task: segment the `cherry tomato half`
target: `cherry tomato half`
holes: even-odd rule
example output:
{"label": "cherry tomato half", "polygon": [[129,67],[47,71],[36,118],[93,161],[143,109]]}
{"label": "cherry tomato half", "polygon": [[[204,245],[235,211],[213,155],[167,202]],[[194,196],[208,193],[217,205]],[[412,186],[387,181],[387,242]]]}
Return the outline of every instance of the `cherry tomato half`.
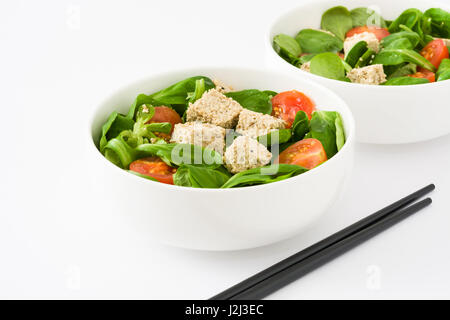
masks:
{"label": "cherry tomato half", "polygon": [[447,47],[442,39],[436,39],[431,41],[424,47],[420,53],[424,57],[429,61],[437,68],[438,68],[442,60],[446,58],[449,58],[449,52]]}
{"label": "cherry tomato half", "polygon": [[423,78],[427,79],[431,82],[435,82],[435,73],[426,69],[422,68],[419,67],[417,72],[411,75],[409,75],[407,76],[418,78]]}
{"label": "cherry tomato half", "polygon": [[327,157],[326,153],[320,141],[316,139],[312,138],[308,138],[297,142],[286,149],[279,155],[275,162],[276,163],[292,164],[301,166],[308,169],[311,169],[326,161]]}
{"label": "cherry tomato half", "polygon": [[346,37],[351,37],[355,35],[360,33],[367,32],[375,34],[375,35],[379,41],[390,34],[388,30],[385,28],[383,28],[375,26],[359,26],[350,30],[346,33]]}
{"label": "cherry tomato half", "polygon": [[173,175],[176,171],[176,168],[170,167],[158,157],[148,157],[133,161],[129,166],[129,170],[154,178],[162,183],[170,184],[174,184],[173,179]]}
{"label": "cherry tomato half", "polygon": [[283,92],[278,94],[272,98],[272,116],[282,119],[287,122],[287,128],[291,127],[294,120],[297,112],[301,110],[305,111],[310,119],[315,109],[315,104],[311,100],[311,99],[304,94],[295,90]]}
{"label": "cherry tomato half", "polygon": [[155,109],[155,113],[153,116],[147,123],[157,123],[168,122],[172,124],[172,128],[170,133],[172,133],[174,129],[174,125],[182,122],[181,118],[178,113],[174,110],[166,106],[157,106],[153,109]]}

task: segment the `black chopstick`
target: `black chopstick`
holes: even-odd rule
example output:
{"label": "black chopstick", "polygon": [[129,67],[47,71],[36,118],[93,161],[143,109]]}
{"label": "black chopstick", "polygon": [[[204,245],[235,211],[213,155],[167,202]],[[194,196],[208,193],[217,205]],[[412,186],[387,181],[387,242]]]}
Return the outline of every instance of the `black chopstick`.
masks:
{"label": "black chopstick", "polygon": [[385,219],[381,220],[337,243],[298,263],[293,265],[288,268],[232,297],[231,300],[252,300],[261,299],[312,271],[369,239],[408,217],[432,203],[431,198],[427,198],[408,207],[395,212]]}
{"label": "black chopstick", "polygon": [[388,206],[361,220],[307,248],[293,255],[270,267],[247,279],[211,298],[214,300],[224,300],[231,299],[237,296],[241,293],[255,286],[269,278],[293,266],[327,248],[355,234],[380,221],[423,196],[435,189],[434,183],[427,186],[411,194]]}

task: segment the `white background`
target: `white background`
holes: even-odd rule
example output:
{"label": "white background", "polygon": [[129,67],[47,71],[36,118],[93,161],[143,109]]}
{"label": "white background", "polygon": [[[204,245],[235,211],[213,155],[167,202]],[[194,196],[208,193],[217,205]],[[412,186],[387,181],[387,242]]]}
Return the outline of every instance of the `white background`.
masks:
{"label": "white background", "polygon": [[[450,172],[450,136],[423,143],[393,146],[358,145],[353,178],[345,195],[311,230],[293,239],[264,248],[228,253],[190,251],[160,245],[134,233],[132,226],[122,225],[119,217],[104,218],[108,213],[99,213],[89,195],[88,164],[85,160],[85,136],[86,116],[98,100],[123,84],[156,72],[196,65],[242,65],[264,67],[263,35],[268,23],[276,14],[298,4],[301,0],[289,1],[130,1],[0,1],[0,87],[2,91],[0,161],[0,298],[171,298],[200,299],[207,298],[331,233],[429,183],[436,183],[432,206],[271,296],[275,299],[348,298],[450,298],[450,214],[449,210]],[[109,199],[94,199],[98,205]]]}

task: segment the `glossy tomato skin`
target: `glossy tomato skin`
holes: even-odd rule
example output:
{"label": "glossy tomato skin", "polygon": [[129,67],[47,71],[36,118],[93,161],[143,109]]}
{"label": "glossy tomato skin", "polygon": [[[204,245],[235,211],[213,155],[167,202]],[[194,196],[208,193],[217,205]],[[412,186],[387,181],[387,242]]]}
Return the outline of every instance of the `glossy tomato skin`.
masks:
{"label": "glossy tomato skin", "polygon": [[172,124],[172,128],[170,134],[173,132],[175,124],[180,123],[182,122],[181,118],[178,113],[174,110],[166,106],[156,106],[155,108],[154,106],[155,112],[154,116],[146,123],[157,123],[168,122]]}
{"label": "glossy tomato skin", "polygon": [[315,110],[315,105],[309,97],[302,93],[293,89],[292,91],[288,91],[282,92],[278,94],[272,98],[272,116],[282,119],[287,123],[287,128],[291,127],[294,120],[297,112],[301,110],[305,111],[310,119],[312,114]]}
{"label": "glossy tomato skin", "polygon": [[275,162],[276,163],[292,164],[301,166],[308,169],[311,169],[319,165],[327,160],[327,156],[322,144],[319,140],[313,138],[309,138],[297,142],[286,149],[279,155]]}
{"label": "glossy tomato skin", "polygon": [[427,79],[431,82],[435,82],[435,73],[426,69],[419,67],[416,73],[408,76],[418,78],[423,78]]}
{"label": "glossy tomato skin", "polygon": [[361,26],[353,28],[346,33],[346,37],[351,37],[355,35],[360,33],[367,32],[375,34],[375,35],[379,41],[390,34],[388,30],[385,28],[383,28],[375,26]]}
{"label": "glossy tomato skin", "polygon": [[442,39],[435,39],[431,41],[421,50],[420,54],[433,64],[437,69],[443,59],[449,58],[449,52],[447,47]]}
{"label": "glossy tomato skin", "polygon": [[151,177],[157,180],[162,183],[170,184],[174,185],[173,179],[173,175],[176,171],[176,169],[169,166],[158,157],[148,157],[133,161],[129,166],[129,170]]}

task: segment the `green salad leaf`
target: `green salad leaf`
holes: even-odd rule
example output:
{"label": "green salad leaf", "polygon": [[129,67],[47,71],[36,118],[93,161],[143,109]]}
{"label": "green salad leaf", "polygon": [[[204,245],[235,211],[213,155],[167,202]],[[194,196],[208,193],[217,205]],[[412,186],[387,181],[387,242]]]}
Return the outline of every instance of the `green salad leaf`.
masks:
{"label": "green salad leaf", "polygon": [[450,59],[443,59],[440,64],[436,74],[436,81],[441,81],[450,79]]}
{"label": "green salad leaf", "polygon": [[158,180],[154,178],[147,175],[142,174],[131,170],[127,170],[127,172],[128,172],[135,175],[140,177],[143,178],[154,181],[159,182]]}
{"label": "green salad leaf", "polygon": [[151,123],[147,125],[146,126],[147,131],[152,132],[159,132],[168,134],[170,133],[172,128],[172,124],[167,122],[163,123]]}
{"label": "green salad leaf", "polygon": [[374,58],[376,54],[372,49],[368,48],[364,53],[357,61],[355,65],[355,68],[360,68],[368,65],[372,63]]}
{"label": "green salad leaf", "polygon": [[127,169],[131,162],[139,158],[138,157],[139,153],[133,148],[120,136],[116,137],[118,138],[114,138],[108,141],[104,148],[104,154],[107,159],[116,165],[124,169]]}
{"label": "green salad leaf", "polygon": [[352,68],[355,67],[359,60],[364,54],[368,49],[367,43],[364,41],[360,41],[354,45],[348,52],[345,57],[345,62],[349,64]]}
{"label": "green salad leaf", "polygon": [[201,166],[185,165],[181,165],[177,170],[177,171],[174,175],[174,185],[198,188],[219,188],[227,182],[231,176],[226,169],[222,166],[215,168]]}
{"label": "green salad leaf", "polygon": [[287,61],[292,64],[296,64],[299,56],[302,52],[302,50],[298,42],[292,37],[285,34],[280,34],[275,36],[273,40],[273,47],[278,54]]}
{"label": "green salad leaf", "polygon": [[[408,47],[407,49],[411,49],[416,48],[420,41],[420,37],[418,33],[410,31],[401,31],[389,35],[381,40],[381,43],[382,47],[386,48],[397,49],[402,49],[402,47],[401,46],[405,47],[405,45],[402,41],[407,41],[409,42]],[[402,45],[400,46],[401,43]]]}
{"label": "green salad leaf", "polygon": [[433,72],[437,69],[426,59],[417,52],[413,50],[403,49],[386,49],[381,51],[374,57],[373,64],[393,65],[397,65],[406,62],[410,62]]}
{"label": "green salad leaf", "polygon": [[365,7],[359,7],[351,10],[350,12],[353,23],[353,27],[362,26],[376,26],[384,28],[388,27],[386,23],[382,16],[372,9]]}
{"label": "green salad leaf", "polygon": [[133,119],[131,119],[124,115],[118,113],[114,111],[108,118],[108,119],[102,127],[102,132],[99,144],[99,150],[103,153],[105,147],[108,141],[113,138],[118,136],[122,131],[132,129],[135,123]]}
{"label": "green salad leaf", "polygon": [[257,141],[266,146],[267,147],[276,144],[280,144],[289,141],[292,135],[291,129],[278,129],[280,130],[276,130],[272,131],[265,135],[257,137]]}
{"label": "green salad leaf", "polygon": [[407,49],[411,50],[414,49],[414,48],[411,42],[407,39],[397,39],[389,44],[389,45],[384,48],[387,49]]}
{"label": "green salad leaf", "polygon": [[252,169],[238,173],[232,176],[221,188],[243,187],[253,185],[265,184],[283,180],[303,173],[307,171],[307,169],[296,165],[284,164],[273,164],[268,166],[257,168]]}
{"label": "green salad leaf", "polygon": [[143,144],[136,147],[135,150],[140,157],[155,156],[159,157],[170,166],[179,166],[183,164],[207,166],[208,167],[215,168],[222,164],[222,156],[213,150],[195,145],[187,144]]}
{"label": "green salad leaf", "polygon": [[303,64],[310,61],[313,58],[318,54],[314,53],[311,53],[313,54],[306,54],[299,57],[299,61],[298,62],[299,64]]}
{"label": "green salad leaf", "polygon": [[400,26],[400,25],[404,25],[410,29],[413,29],[415,25],[419,22],[422,16],[422,12],[420,10],[413,8],[409,8],[411,9],[407,9],[400,14],[400,16],[391,23],[388,29],[389,32],[392,33],[398,32],[402,30]]}
{"label": "green salad leaf", "polygon": [[[207,77],[201,76],[194,76],[178,82],[164,89],[150,95],[140,94],[130,108],[128,115],[129,118],[133,118],[137,109],[143,104],[148,104],[156,106],[163,105],[172,107],[175,110],[182,116],[187,108],[188,107],[189,99],[193,93],[201,91],[201,88],[204,91],[215,88],[213,81]],[[198,80],[203,80],[205,85],[196,82]],[[197,87],[200,84],[202,88]]]}
{"label": "green salad leaf", "polygon": [[417,69],[417,65],[416,65],[412,63],[404,63],[400,65],[388,66],[384,67],[385,74],[387,75],[387,80],[389,80],[393,78],[406,76],[409,75],[416,73]]}
{"label": "green salad leaf", "polygon": [[345,39],[345,35],[353,26],[353,22],[351,14],[348,9],[342,6],[337,6],[327,10],[322,16],[321,23],[321,28],[325,30],[330,31],[343,41]]}
{"label": "green salad leaf", "polygon": [[450,13],[442,9],[438,8],[430,8],[424,12],[424,17],[428,18],[429,24],[429,31],[432,36],[444,38],[450,38]]}
{"label": "green salad leaf", "polygon": [[304,138],[304,137],[309,130],[309,120],[308,116],[305,111],[301,110],[296,113],[296,114],[294,121],[291,128],[294,141],[298,141]]}
{"label": "green salad leaf", "polygon": [[337,52],[343,50],[343,41],[335,35],[322,30],[310,29],[302,29],[297,35],[295,39],[300,46],[303,52],[312,53],[333,52]]}
{"label": "green salad leaf", "polygon": [[272,106],[271,99],[276,93],[272,91],[262,91],[255,89],[247,89],[249,90],[235,91],[226,93],[225,95],[235,100],[243,107],[250,110],[266,114],[271,114],[272,110]]}
{"label": "green salad leaf", "polygon": [[384,85],[411,85],[420,84],[429,83],[429,80],[425,78],[419,78],[403,76],[404,77],[399,77],[393,78],[385,82]]}
{"label": "green salad leaf", "polygon": [[343,80],[345,77],[345,68],[340,57],[334,53],[328,52],[326,53],[321,53],[315,56],[310,62],[310,72],[317,75],[325,77],[330,79]]}
{"label": "green salad leaf", "polygon": [[193,103],[197,100],[201,98],[204,92],[206,91],[205,80],[206,79],[202,78],[195,81],[195,88],[193,92],[188,92],[186,99],[187,99],[189,103]]}
{"label": "green salad leaf", "polygon": [[141,105],[135,116],[136,120],[131,130],[124,130],[120,132],[120,136],[132,147],[135,147],[141,144],[148,143],[150,142],[152,138],[159,139],[154,132],[164,133],[167,134],[171,132],[172,127],[171,123],[147,123],[154,115],[155,111],[153,106]]}

